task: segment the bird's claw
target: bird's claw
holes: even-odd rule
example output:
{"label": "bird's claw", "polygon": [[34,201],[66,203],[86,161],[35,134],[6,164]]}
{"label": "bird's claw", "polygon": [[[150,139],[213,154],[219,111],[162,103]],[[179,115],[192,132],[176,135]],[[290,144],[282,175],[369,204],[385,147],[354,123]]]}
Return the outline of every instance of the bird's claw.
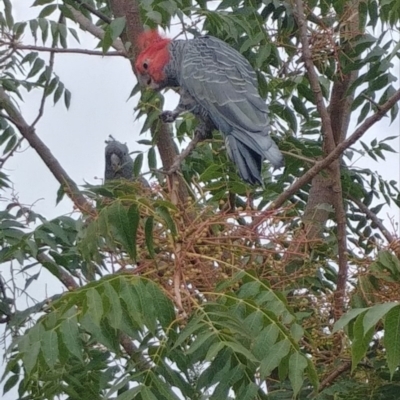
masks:
{"label": "bird's claw", "polygon": [[197,136],[199,140],[199,141],[203,141],[207,139],[211,139],[212,137],[212,132],[204,129],[196,129],[195,132],[195,136]]}
{"label": "bird's claw", "polygon": [[163,111],[160,115],[160,119],[165,123],[171,123],[175,121],[177,117],[176,113],[175,113],[172,111]]}

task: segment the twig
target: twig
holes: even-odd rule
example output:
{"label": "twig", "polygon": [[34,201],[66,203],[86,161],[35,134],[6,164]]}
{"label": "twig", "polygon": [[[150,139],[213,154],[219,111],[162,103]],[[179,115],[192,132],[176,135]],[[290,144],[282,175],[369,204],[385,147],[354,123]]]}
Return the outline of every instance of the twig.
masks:
{"label": "twig", "polygon": [[389,244],[394,242],[396,240],[390,232],[386,229],[382,222],[375,213],[373,213],[363,202],[358,199],[354,197],[349,195],[348,198],[357,205],[358,208],[377,226],[383,235],[389,243]]}
{"label": "twig", "polygon": [[335,370],[324,379],[321,383],[319,387],[318,392],[320,392],[332,384],[334,380],[338,378],[341,374],[347,371],[351,368],[351,363],[350,361],[346,361],[341,365],[340,366],[335,368]]}
{"label": "twig", "polygon": [[96,16],[103,21],[109,24],[112,22],[112,19],[107,16],[91,6],[81,0],[73,0],[77,3],[83,8],[90,12],[92,14]]}
{"label": "twig", "polygon": [[196,133],[194,137],[185,149],[177,156],[176,157],[174,162],[168,171],[167,174],[172,174],[178,171],[183,161],[194,149],[199,142],[202,141],[201,135],[200,135]]}
{"label": "twig", "polygon": [[112,51],[105,53],[101,51],[84,49],[74,48],[51,48],[43,46],[39,46],[18,44],[13,44],[9,43],[10,47],[12,45],[15,49],[20,50],[24,50],[44,52],[61,53],[76,54],[80,54],[98,56],[106,57],[111,56],[126,57],[126,53],[123,51]]}
{"label": "twig", "polygon": [[312,164],[316,164],[317,162],[316,160],[303,156],[299,155],[289,151],[285,151],[281,150],[281,153],[290,157],[292,157],[306,162]]}
{"label": "twig", "polygon": [[17,150],[21,143],[24,139],[24,137],[21,137],[14,146],[8,153],[5,157],[1,158],[0,159],[0,169],[3,168],[4,165],[9,158],[13,156],[16,150]]}
{"label": "twig", "polygon": [[36,134],[33,127],[27,124],[27,123],[17,108],[13,104],[11,99],[1,86],[0,89],[0,107],[4,109],[13,121],[23,137],[27,140],[31,147],[35,149],[38,154],[61,185],[65,188],[65,192],[79,209],[88,213],[94,213],[94,210],[91,204],[83,195],[78,188],[76,184],[69,176],[58,161],[53,155],[50,150],[40,138]]}

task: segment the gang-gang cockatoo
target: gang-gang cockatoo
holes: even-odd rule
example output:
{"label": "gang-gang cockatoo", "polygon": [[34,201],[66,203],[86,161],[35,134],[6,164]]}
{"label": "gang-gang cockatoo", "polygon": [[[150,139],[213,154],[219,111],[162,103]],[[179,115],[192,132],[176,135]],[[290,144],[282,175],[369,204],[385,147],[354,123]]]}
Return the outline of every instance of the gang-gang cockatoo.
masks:
{"label": "gang-gang cockatoo", "polygon": [[224,42],[212,36],[202,36],[189,40],[172,40],[162,37],[155,29],[143,33],[138,40],[139,54],[135,64],[140,84],[158,91],[167,88],[179,88],[180,100],[175,110],[162,112],[161,117],[164,122],[172,122],[183,112],[191,112],[200,120],[196,132],[203,139],[210,137],[214,128],[223,134],[228,155],[236,165],[243,180],[251,184],[262,184],[261,169],[263,160],[267,158],[275,168],[283,167],[284,161],[281,151],[269,135],[268,108],[258,93],[256,74],[248,61],[240,53]]}

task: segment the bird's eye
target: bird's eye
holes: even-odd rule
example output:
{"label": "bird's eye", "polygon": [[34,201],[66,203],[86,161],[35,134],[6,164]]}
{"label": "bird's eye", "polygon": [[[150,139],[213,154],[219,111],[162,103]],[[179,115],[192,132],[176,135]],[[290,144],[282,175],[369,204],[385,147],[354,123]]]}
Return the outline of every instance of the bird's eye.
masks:
{"label": "bird's eye", "polygon": [[143,63],[143,67],[146,71],[148,68],[148,63],[146,62]]}

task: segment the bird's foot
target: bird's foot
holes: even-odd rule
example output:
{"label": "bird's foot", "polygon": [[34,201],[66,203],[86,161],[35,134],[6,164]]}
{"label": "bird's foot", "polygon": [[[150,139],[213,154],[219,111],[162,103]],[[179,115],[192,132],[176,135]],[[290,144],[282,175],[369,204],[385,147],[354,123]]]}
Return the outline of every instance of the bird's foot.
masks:
{"label": "bird's foot", "polygon": [[207,139],[211,139],[212,137],[212,131],[210,130],[205,129],[204,125],[196,128],[194,133],[195,135],[195,137],[197,137],[199,142]]}
{"label": "bird's foot", "polygon": [[160,119],[165,123],[171,123],[175,121],[178,116],[178,114],[177,113],[173,111],[170,111],[166,110],[168,111],[163,111],[160,115]]}

